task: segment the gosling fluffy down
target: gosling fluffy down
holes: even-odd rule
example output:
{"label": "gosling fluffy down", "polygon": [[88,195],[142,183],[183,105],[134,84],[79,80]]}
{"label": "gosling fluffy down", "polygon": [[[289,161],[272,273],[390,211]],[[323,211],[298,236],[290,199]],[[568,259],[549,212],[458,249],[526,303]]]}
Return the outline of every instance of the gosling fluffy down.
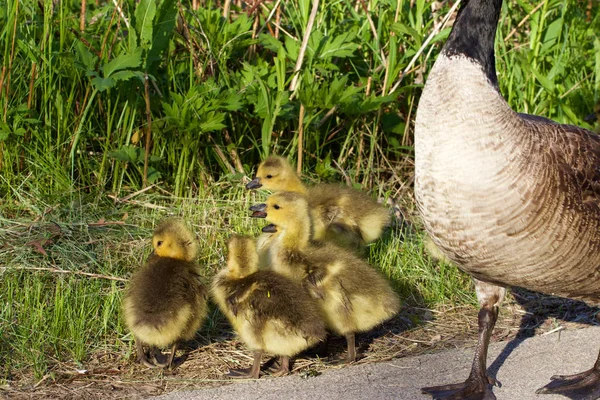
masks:
{"label": "gosling fluffy down", "polygon": [[321,319],[315,302],[299,284],[270,270],[258,270],[258,257],[254,239],[240,236],[232,236],[227,247],[229,252],[227,267],[215,276],[212,285],[212,296],[219,308],[228,319],[239,336],[254,353],[254,363],[251,369],[231,370],[228,376],[259,378],[261,352],[282,356],[281,368],[275,375],[281,375],[289,372],[289,358],[314,345],[325,338],[326,332],[324,324]]}
{"label": "gosling fluffy down", "polygon": [[314,243],[309,240],[310,224],[308,204],[302,195],[290,192],[280,192],[269,197],[266,204],[252,207],[265,215],[266,220],[276,225],[278,233],[277,242],[271,248],[271,258],[273,262],[273,269],[301,283],[316,300],[327,327],[337,334],[346,336],[348,343],[348,361],[355,360],[354,333],[367,331],[398,313],[400,306],[400,300],[386,279],[355,254],[330,243]]}
{"label": "gosling fluffy down", "polygon": [[[178,342],[192,339],[206,317],[207,311],[207,290],[202,281],[199,264],[194,261],[197,255],[198,247],[193,235],[184,222],[178,219],[167,219],[159,224],[154,232],[152,241],[154,250],[142,268],[135,273],[129,283],[123,301],[123,308],[125,323],[135,337],[139,361],[148,366],[171,366]],[[167,364],[157,360],[154,364],[147,359],[142,345],[150,346],[155,352],[155,348],[172,346],[170,358]],[[158,356],[154,351],[153,355]]]}
{"label": "gosling fluffy down", "polygon": [[349,187],[336,184],[318,184],[308,188],[303,184],[286,158],[278,156],[270,156],[259,165],[254,179],[245,186],[249,189],[262,188],[274,192],[287,191],[305,195],[308,202],[314,226],[313,239],[332,241],[347,248],[352,248],[372,242],[381,236],[385,227],[390,223],[391,216],[388,210],[377,202],[364,192]]}

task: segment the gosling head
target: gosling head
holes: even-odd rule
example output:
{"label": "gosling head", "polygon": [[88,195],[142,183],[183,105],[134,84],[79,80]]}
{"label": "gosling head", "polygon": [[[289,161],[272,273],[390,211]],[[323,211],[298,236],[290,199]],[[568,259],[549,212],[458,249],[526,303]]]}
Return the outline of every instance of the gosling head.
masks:
{"label": "gosling head", "polygon": [[192,232],[183,220],[176,218],[169,218],[161,222],[154,231],[152,240],[154,252],[157,256],[171,258],[183,261],[192,261],[196,258],[198,251],[198,245]]}
{"label": "gosling head", "polygon": [[[286,158],[279,156],[270,156],[259,165],[253,180],[246,185],[246,189],[254,189],[261,188],[275,192],[283,190],[304,191],[303,187],[295,171]],[[293,188],[289,187],[293,184]]]}
{"label": "gosling head", "polygon": [[266,203],[255,205],[249,209],[253,212],[252,217],[264,218],[273,225],[284,229],[293,224],[298,224],[298,221],[309,221],[309,217],[308,204],[304,196],[298,193],[290,192],[278,192],[268,197]]}
{"label": "gosling head", "polygon": [[227,267],[229,275],[234,278],[240,279],[253,273],[258,271],[258,264],[259,260],[256,248],[256,244],[254,239],[248,236],[232,235],[228,242],[228,254]]}

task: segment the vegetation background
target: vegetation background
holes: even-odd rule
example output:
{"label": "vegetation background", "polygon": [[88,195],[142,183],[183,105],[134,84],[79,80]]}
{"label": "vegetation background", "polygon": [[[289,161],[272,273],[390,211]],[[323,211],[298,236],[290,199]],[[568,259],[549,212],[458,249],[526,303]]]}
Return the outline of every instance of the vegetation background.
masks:
{"label": "vegetation background", "polygon": [[[244,179],[252,174],[253,166],[270,153],[289,155],[308,181],[340,181],[371,192],[395,209],[397,222],[390,232],[370,249],[370,261],[382,268],[412,310],[439,310],[449,306],[475,304],[468,279],[451,266],[425,256],[412,198],[412,132],[415,113],[422,85],[450,29],[457,5],[448,1],[402,0],[266,1],[84,0],[0,0],[0,385],[6,389],[55,380],[57,367],[66,363],[83,369],[96,354],[116,354],[112,361],[128,362],[132,353],[132,340],[120,319],[120,300],[125,281],[149,252],[148,239],[157,220],[172,213],[187,218],[199,237],[207,279],[224,264],[223,244],[232,232],[255,234],[261,227],[247,217],[247,208],[265,196],[243,190]],[[600,105],[600,3],[596,0],[505,0],[496,45],[500,90],[514,109],[597,130]],[[221,337],[225,325],[215,311],[197,340],[202,346]],[[402,329],[411,329],[423,323],[422,315],[408,313]]]}

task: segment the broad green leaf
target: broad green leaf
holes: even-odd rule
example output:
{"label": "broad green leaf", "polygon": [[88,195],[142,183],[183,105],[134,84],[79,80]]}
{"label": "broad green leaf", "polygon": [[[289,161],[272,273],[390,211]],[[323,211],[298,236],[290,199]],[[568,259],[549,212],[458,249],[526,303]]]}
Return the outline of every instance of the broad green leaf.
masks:
{"label": "broad green leaf", "polygon": [[538,81],[543,86],[546,91],[553,92],[554,90],[554,84],[551,80],[544,76],[539,73],[535,68],[531,68],[531,71],[534,75]]}
{"label": "broad green leaf", "polygon": [[244,103],[243,99],[241,95],[235,93],[231,93],[223,102],[223,103],[222,107],[227,110],[230,111],[236,111],[241,109],[244,104]]}
{"label": "broad green leaf", "polygon": [[136,7],[135,14],[136,30],[140,39],[140,45],[145,48],[149,48],[149,44],[152,42],[153,30],[153,22],[156,12],[156,0],[140,0]]}
{"label": "broad green leaf", "polygon": [[5,140],[8,138],[11,131],[7,124],[3,123],[0,119],[0,142]]}
{"label": "broad green leaf", "polygon": [[95,70],[95,66],[98,59],[98,57],[92,54],[88,49],[82,42],[78,41],[75,46],[76,52],[78,58],[81,62],[88,72]]}
{"label": "broad green leaf", "polygon": [[279,50],[279,49],[283,47],[283,44],[277,39],[272,35],[268,34],[261,33],[258,38],[260,44],[264,47],[278,54]]}
{"label": "broad green leaf", "polygon": [[164,0],[161,5],[157,13],[153,24],[154,30],[151,47],[148,53],[146,64],[146,70],[149,71],[155,67],[156,63],[163,59],[163,52],[168,49],[171,38],[172,38],[177,16],[177,2],[174,0]]}
{"label": "broad green leaf", "polygon": [[133,69],[138,67],[141,63],[142,49],[138,48],[134,53],[128,53],[122,54],[103,66],[102,68],[105,78],[110,77],[113,73],[113,72],[125,69]]}
{"label": "broad green leaf", "polygon": [[149,166],[148,169],[147,178],[148,182],[152,184],[158,181],[162,176],[162,174],[157,170],[153,167]]}
{"label": "broad green leaf", "polygon": [[300,45],[301,45],[300,41],[294,39],[287,36],[286,36],[284,40],[286,53],[290,60],[295,63],[298,57],[299,53]]}
{"label": "broad green leaf", "polygon": [[122,71],[119,71],[111,75],[111,79],[112,79],[116,82],[129,80],[131,78],[137,76],[139,77],[141,75],[143,78],[143,74],[142,74],[138,71],[133,71],[126,70]]}
{"label": "broad green leaf", "polygon": [[355,39],[355,35],[352,33],[348,33],[340,35],[328,40],[324,48],[319,57],[322,59],[340,58],[351,57],[356,49],[360,46],[356,43],[351,42]]}
{"label": "broad green leaf", "polygon": [[138,46],[138,38],[135,29],[130,29],[128,32],[128,37],[129,51],[132,52],[136,50]]}
{"label": "broad green leaf", "polygon": [[390,29],[395,33],[399,35],[407,34],[410,37],[417,38],[421,36],[418,31],[411,27],[407,25],[400,22],[396,22],[391,25]]}
{"label": "broad green leaf", "polygon": [[108,153],[109,156],[116,159],[120,161],[127,162],[135,163],[139,160],[143,159],[140,148],[134,146],[126,145],[115,151],[112,151]]}
{"label": "broad green leaf", "polygon": [[115,81],[111,78],[94,77],[96,78],[92,79],[92,83],[97,89],[97,90],[101,92],[113,87],[115,85]]}

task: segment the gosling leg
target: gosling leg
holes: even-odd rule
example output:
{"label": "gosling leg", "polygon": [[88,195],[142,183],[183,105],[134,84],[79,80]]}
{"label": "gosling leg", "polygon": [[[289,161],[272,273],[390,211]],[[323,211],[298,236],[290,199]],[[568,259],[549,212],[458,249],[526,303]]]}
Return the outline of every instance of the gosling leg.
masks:
{"label": "gosling leg", "polygon": [[260,363],[262,355],[262,351],[254,351],[254,359],[252,367],[243,369],[230,369],[229,373],[225,375],[231,378],[236,379],[258,379],[260,372]]}
{"label": "gosling leg", "polygon": [[352,333],[346,335],[347,347],[347,353],[345,361],[346,363],[350,363],[356,361],[356,354],[355,339],[355,335],[356,334]]}
{"label": "gosling leg", "polygon": [[143,343],[138,339],[134,337],[134,339],[136,343],[137,356],[138,362],[149,368],[154,368],[157,366],[156,365],[150,362],[146,356],[146,355],[143,348]]}

